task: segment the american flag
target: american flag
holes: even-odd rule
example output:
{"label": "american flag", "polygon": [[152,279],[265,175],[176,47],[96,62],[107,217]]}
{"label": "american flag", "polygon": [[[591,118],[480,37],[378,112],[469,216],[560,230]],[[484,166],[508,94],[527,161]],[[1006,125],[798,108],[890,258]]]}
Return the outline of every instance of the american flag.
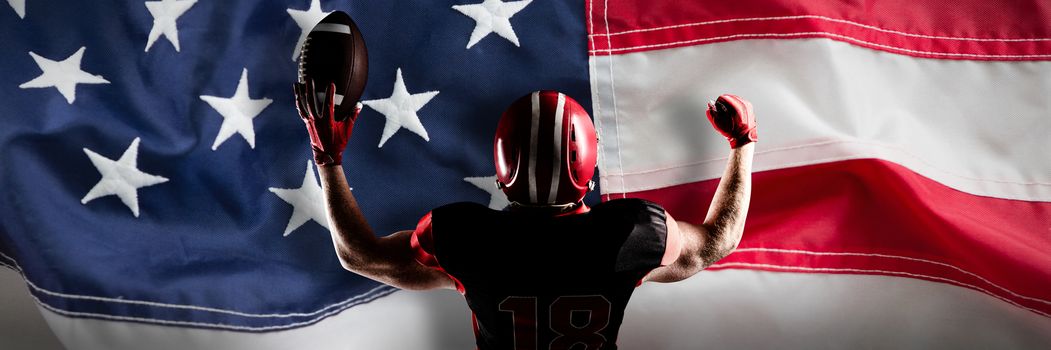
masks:
{"label": "american flag", "polygon": [[[581,4],[534,6],[521,2],[513,20],[550,25],[494,32],[469,45],[471,33],[480,31],[471,15],[484,7],[469,5],[456,9],[429,1],[361,2],[315,0],[282,2],[232,1],[28,2],[24,19],[4,12],[3,77],[3,184],[10,189],[4,199],[3,248],[5,262],[21,270],[42,306],[61,315],[245,331],[272,331],[309,325],[348,308],[387,295],[395,290],[342,270],[333,251],[305,130],[293,107],[291,85],[296,76],[297,43],[328,11],[345,10],[362,26],[370,56],[369,84],[363,98],[366,102],[346,155],[349,180],[376,232],[390,233],[410,227],[431,208],[450,202],[468,200],[489,203],[496,190],[493,182],[474,179],[492,176],[491,144],[497,121],[505,105],[523,93],[542,88],[558,89],[589,103],[585,38],[582,21],[570,21],[583,10]],[[370,108],[382,100],[403,108],[394,112]]]}
{"label": "american flag", "polygon": [[0,155],[0,209],[0,264],[20,274],[57,337],[69,348],[248,348],[331,347],[413,349],[469,348],[473,342],[467,310],[456,294],[403,292],[342,270],[333,251],[307,137],[291,101],[298,47],[308,30],[329,11],[347,11],[361,28],[369,51],[369,84],[343,167],[369,221],[381,235],[409,228],[430,209],[453,201],[475,201],[501,209],[507,202],[493,185],[492,138],[501,111],[518,95],[553,88],[573,97],[593,113],[601,140],[598,190],[604,199],[639,196],[659,202],[680,220],[700,221],[725,163],[726,145],[703,119],[704,102],[721,93],[736,93],[754,102],[760,126],[751,210],[741,249],[707,271],[681,284],[642,286],[635,295],[622,329],[622,348],[1004,347],[1045,349],[1051,342],[1051,136],[1051,6],[1037,0],[1001,4],[980,0],[839,2],[754,0],[722,2],[584,0],[220,1],[171,0],[109,2],[8,0],[11,10],[0,7]]}

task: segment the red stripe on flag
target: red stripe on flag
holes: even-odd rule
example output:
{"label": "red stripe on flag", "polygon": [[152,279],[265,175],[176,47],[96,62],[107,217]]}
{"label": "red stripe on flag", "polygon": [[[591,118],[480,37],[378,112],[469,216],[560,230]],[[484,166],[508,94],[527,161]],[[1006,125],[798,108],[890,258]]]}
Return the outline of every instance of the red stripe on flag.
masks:
{"label": "red stripe on flag", "polygon": [[815,0],[785,2],[750,0],[717,2],[657,0],[640,2],[629,1],[588,0],[589,54],[604,55],[646,51],[734,40],[762,39],[827,38],[864,47],[912,56],[946,59],[993,60],[1051,60],[1051,2],[1041,1],[1003,3],[983,0],[908,0],[853,3]]}
{"label": "red stripe on flag", "polygon": [[[753,175],[753,193],[743,241],[738,250],[712,268],[741,268],[780,271],[893,275],[953,284],[977,290],[1046,316],[1051,313],[1051,236],[1051,203],[1008,200],[967,194],[942,185],[894,163],[873,159],[862,159],[759,172]],[[677,219],[695,223],[702,221],[719,180],[710,180],[627,195],[659,202]]]}

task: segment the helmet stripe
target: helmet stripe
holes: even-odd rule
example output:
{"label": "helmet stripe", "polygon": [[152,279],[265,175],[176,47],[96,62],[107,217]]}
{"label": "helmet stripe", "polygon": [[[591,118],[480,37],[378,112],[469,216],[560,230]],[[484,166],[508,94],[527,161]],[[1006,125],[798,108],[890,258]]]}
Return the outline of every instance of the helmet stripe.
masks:
{"label": "helmet stripe", "polygon": [[531,122],[531,134],[530,143],[529,162],[528,166],[529,176],[527,176],[530,194],[530,203],[538,203],[537,186],[536,181],[537,175],[536,171],[538,134],[540,114],[539,107],[539,92],[535,92],[531,94],[532,115]]}
{"label": "helmet stripe", "polygon": [[556,197],[558,193],[562,159],[562,137],[565,97],[562,93],[558,93],[557,105],[555,110],[554,141],[552,152],[553,153],[552,178],[547,203],[555,203]]}

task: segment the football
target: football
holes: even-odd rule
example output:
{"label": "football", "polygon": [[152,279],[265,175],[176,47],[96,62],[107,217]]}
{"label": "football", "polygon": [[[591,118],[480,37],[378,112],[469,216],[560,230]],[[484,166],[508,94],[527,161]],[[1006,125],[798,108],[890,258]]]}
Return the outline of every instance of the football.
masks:
{"label": "football", "polygon": [[330,84],[334,83],[336,88],[334,100],[336,118],[344,118],[352,115],[366,85],[368,66],[367,52],[363,38],[357,26],[347,13],[340,11],[334,11],[319,22],[309,33],[302,47],[299,58],[299,69],[298,79],[300,83],[314,82],[319,103],[324,101],[324,89]]}

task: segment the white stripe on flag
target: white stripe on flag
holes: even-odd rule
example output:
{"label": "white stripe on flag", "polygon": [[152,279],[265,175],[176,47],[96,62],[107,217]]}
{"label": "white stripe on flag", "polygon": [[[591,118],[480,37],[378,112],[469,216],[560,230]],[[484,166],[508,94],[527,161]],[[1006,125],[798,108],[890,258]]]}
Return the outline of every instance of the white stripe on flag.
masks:
{"label": "white stripe on flag", "polygon": [[[1047,119],[1051,101],[1045,93],[1051,89],[1051,62],[996,62],[922,59],[885,53],[825,39],[737,41],[648,52],[590,58],[593,67],[615,66],[614,76],[594,75],[596,123],[603,137],[601,183],[604,194],[647,190],[719,177],[723,171],[727,149],[726,141],[714,132],[703,114],[705,101],[723,93],[736,93],[754,102],[761,140],[757,144],[755,171],[759,171],[857,158],[878,158],[901,164],[924,176],[966,193],[1011,199],[1051,201],[1051,165],[1045,152],[1051,148]],[[700,76],[682,73],[686,67],[699,70]],[[616,119],[616,111],[634,117]],[[616,106],[611,95],[615,78]],[[653,91],[675,92],[660,95]]]}
{"label": "white stripe on flag", "polygon": [[[707,271],[683,282],[672,284],[647,284],[636,290],[628,307],[618,344],[625,349],[694,349],[699,348],[754,349],[873,348],[930,349],[982,348],[1045,349],[1051,342],[1051,319],[1002,303],[976,291],[916,279],[882,276],[823,274],[800,274],[742,270]],[[36,323],[42,333],[54,333],[69,350],[109,350],[140,349],[147,343],[152,350],[219,349],[227,350],[308,348],[315,349],[408,349],[431,350],[475,348],[469,312],[460,294],[450,291],[415,292],[399,291],[389,296],[349,310],[310,326],[278,332],[252,333],[176,327],[68,317],[41,310],[50,327]],[[4,328],[0,330],[0,339],[8,339],[5,335],[18,329]],[[29,313],[18,318],[40,318]],[[653,325],[684,325],[657,328]],[[18,301],[31,302],[27,295]],[[0,320],[10,315],[0,314]]]}
{"label": "white stripe on flag", "polygon": [[[1038,349],[1051,345],[1051,319],[999,301],[977,291],[911,278],[865,275],[784,273],[747,270],[704,271],[685,281],[672,284],[646,284],[636,290],[628,306],[619,344],[623,349],[843,349],[862,348],[885,349],[970,349],[993,348]],[[659,327],[653,325],[690,325]]]}

